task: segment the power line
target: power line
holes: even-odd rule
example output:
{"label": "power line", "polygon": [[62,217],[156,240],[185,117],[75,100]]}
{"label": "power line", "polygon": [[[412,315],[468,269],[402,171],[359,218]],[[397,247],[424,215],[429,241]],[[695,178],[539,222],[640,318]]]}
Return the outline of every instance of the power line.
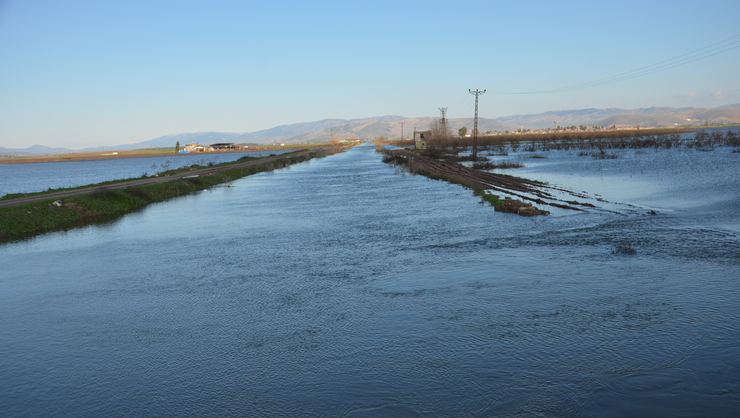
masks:
{"label": "power line", "polygon": [[538,94],[560,92],[593,87],[614,82],[623,81],[648,75],[665,70],[720,54],[735,48],[740,47],[740,38],[729,42],[723,42],[722,45],[704,47],[657,63],[622,73],[584,83],[572,85],[560,88],[554,89],[534,91],[512,92],[497,92],[497,94]]}
{"label": "power line", "polygon": [[525,95],[555,93],[588,88],[632,79],[642,77],[721,54],[740,47],[740,34],[738,34],[714,43],[684,53],[665,60],[617,74],[586,82],[566,86],[558,88],[530,91],[497,91],[492,93],[502,95]]}
{"label": "power line", "polygon": [[740,34],[722,40],[687,52],[659,62],[607,77],[589,82],[584,84],[592,84],[619,79],[626,76],[630,76],[647,71],[651,71],[671,66],[692,60],[703,58],[708,54],[714,55],[736,47],[740,45]]}

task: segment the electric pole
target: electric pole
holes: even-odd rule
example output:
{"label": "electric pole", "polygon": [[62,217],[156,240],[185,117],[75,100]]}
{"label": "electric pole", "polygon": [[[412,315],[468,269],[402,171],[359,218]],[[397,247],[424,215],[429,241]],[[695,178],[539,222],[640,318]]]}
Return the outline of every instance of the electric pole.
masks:
{"label": "electric pole", "polygon": [[447,107],[441,107],[437,109],[439,110],[441,115],[440,126],[442,133],[442,134],[445,137],[441,139],[445,142],[447,141],[447,118],[446,120]]}
{"label": "electric pole", "polygon": [[404,121],[401,121],[401,141],[405,140],[404,139]]}
{"label": "electric pole", "polygon": [[474,121],[473,132],[472,137],[473,135],[473,145],[472,156],[473,160],[477,160],[478,135],[478,100],[479,96],[485,93],[486,89],[481,90],[479,89],[473,90],[469,88],[469,93],[475,96],[475,106]]}

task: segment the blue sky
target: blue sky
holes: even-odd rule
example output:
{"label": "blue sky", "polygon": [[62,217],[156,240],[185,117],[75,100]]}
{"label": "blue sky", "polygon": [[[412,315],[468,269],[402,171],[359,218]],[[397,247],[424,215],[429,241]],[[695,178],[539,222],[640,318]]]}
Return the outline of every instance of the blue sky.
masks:
{"label": "blue sky", "polygon": [[[486,88],[492,91],[544,90],[586,82],[658,62],[739,34],[740,1],[565,1],[275,1],[64,1],[0,0],[0,146],[21,147],[36,144],[76,147],[134,142],[166,134],[199,131],[252,131],[286,123],[331,118],[351,118],[390,114],[409,116],[435,115],[438,106],[448,106],[451,118],[471,115],[473,98],[466,93],[468,88]],[[740,102],[739,49],[640,78],[588,88],[547,94],[514,96],[487,93],[481,100],[481,116],[489,117],[587,107],[710,106]]]}

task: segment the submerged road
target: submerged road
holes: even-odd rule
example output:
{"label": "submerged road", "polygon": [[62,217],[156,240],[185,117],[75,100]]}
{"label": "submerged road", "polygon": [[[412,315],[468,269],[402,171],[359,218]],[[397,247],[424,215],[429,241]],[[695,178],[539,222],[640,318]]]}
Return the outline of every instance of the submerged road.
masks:
{"label": "submerged road", "polygon": [[129,180],[122,181],[109,184],[99,185],[93,185],[76,189],[64,190],[53,192],[2,200],[0,200],[0,208],[18,206],[42,201],[55,200],[94,193],[109,190],[118,190],[132,187],[163,183],[184,178],[194,177],[213,174],[222,171],[259,165],[283,159],[286,157],[293,157],[305,155],[315,151],[305,149],[273,156],[252,159],[239,163],[232,163],[183,172],[170,175]]}

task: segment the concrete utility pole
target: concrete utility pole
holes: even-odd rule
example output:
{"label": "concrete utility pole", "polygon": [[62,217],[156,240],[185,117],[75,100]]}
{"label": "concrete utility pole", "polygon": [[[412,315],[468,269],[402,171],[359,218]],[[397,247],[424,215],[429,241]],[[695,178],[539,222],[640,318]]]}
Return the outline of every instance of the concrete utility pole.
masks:
{"label": "concrete utility pole", "polygon": [[401,121],[401,139],[403,142],[404,138],[404,121]]}
{"label": "concrete utility pole", "polygon": [[474,118],[473,135],[472,133],[473,139],[473,145],[472,156],[474,160],[477,159],[478,135],[478,100],[479,96],[485,93],[486,89],[481,90],[479,89],[473,90],[469,88],[469,93],[475,96],[475,111]]}

